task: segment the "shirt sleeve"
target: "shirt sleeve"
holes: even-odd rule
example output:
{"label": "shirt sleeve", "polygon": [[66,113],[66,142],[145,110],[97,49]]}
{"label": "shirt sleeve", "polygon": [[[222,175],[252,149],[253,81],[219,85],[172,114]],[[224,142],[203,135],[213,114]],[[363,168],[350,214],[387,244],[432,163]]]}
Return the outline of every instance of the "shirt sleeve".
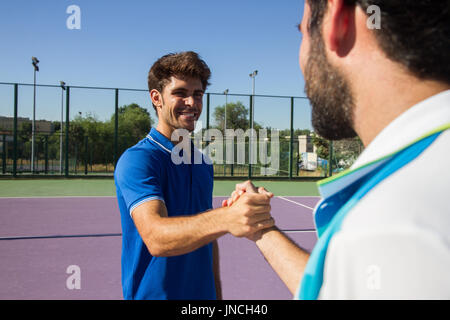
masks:
{"label": "shirt sleeve", "polygon": [[319,297],[321,299],[450,299],[450,279],[448,272],[450,265],[450,255],[447,243],[436,233],[411,226],[397,226],[380,231],[364,230],[348,232],[342,231],[336,234],[331,240],[326,257],[323,283]]}
{"label": "shirt sleeve", "polygon": [[141,150],[128,150],[121,157],[117,164],[115,172],[115,181],[117,188],[119,188],[127,207],[128,212],[131,214],[134,209],[145,202],[153,200],[160,200],[164,202],[164,197],[162,192],[161,179],[161,161],[158,160],[155,154]]}

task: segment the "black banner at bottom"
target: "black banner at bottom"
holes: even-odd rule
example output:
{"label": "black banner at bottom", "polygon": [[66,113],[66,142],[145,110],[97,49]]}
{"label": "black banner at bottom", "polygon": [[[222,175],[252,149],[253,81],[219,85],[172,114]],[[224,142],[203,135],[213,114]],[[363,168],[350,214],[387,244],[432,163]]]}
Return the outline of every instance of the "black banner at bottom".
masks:
{"label": "black banner at bottom", "polygon": [[[255,300],[236,301],[232,300],[218,301],[62,301],[34,301],[25,300],[21,301],[0,301],[0,307],[5,315],[10,307],[15,316],[30,314],[31,316],[58,314],[58,319],[68,318],[77,320],[79,316],[85,319],[89,316],[101,315],[103,320],[106,316],[116,317],[124,312],[128,317],[135,313],[149,319],[192,320],[214,319],[235,320],[253,319],[253,320],[302,318],[300,317],[311,317],[307,312],[314,314],[325,315],[329,313],[335,316],[341,313],[346,316],[381,316],[392,315],[399,311],[402,315],[409,313],[417,315],[421,312],[428,313],[432,310],[437,312],[437,307],[448,307],[448,301],[297,301],[291,300],[273,301]],[[59,313],[55,310],[64,310]]]}

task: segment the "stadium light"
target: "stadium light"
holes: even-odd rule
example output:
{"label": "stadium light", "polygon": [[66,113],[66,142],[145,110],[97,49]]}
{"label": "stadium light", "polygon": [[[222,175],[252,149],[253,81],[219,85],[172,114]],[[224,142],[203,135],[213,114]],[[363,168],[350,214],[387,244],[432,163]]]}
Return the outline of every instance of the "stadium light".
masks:
{"label": "stadium light", "polygon": [[32,64],[34,67],[35,71],[39,71],[39,69],[38,65],[39,61],[36,57],[32,57]]}
{"label": "stadium light", "polygon": [[255,79],[258,73],[258,71],[256,70],[252,73],[248,75],[252,78],[252,95],[253,97],[251,101],[252,101],[252,109],[250,122],[251,126],[250,138],[249,145],[249,160],[252,161],[252,147],[253,139],[254,119],[254,115],[255,111],[254,107],[255,103]]}
{"label": "stadium light", "polygon": [[[255,79],[258,73],[258,71],[256,70],[252,73],[248,75],[252,78],[252,95],[254,96],[255,94]],[[252,115],[252,119],[250,119],[251,123],[251,128],[253,131],[254,117],[254,111],[255,113],[254,106],[255,102],[254,104],[255,96],[254,98],[253,96],[252,102],[252,106],[253,110]]]}

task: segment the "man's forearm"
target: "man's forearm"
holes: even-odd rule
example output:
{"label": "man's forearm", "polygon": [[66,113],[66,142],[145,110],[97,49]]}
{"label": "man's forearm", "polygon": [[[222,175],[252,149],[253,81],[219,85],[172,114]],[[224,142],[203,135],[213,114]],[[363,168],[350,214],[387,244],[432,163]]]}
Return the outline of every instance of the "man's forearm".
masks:
{"label": "man's forearm", "polygon": [[164,203],[159,200],[148,201],[133,210],[132,217],[138,231],[150,252],[154,256],[172,256],[188,253],[207,244],[228,232],[237,237],[244,237],[274,225],[274,221],[270,214],[270,199],[267,195],[255,194],[244,194],[232,207],[219,208],[194,215],[169,217]]}
{"label": "man's forearm", "polygon": [[228,232],[221,225],[219,216],[224,213],[218,212],[219,208],[210,211],[191,216],[171,217],[162,217],[153,222],[157,225],[153,225],[152,232],[142,237],[149,248],[152,255],[157,256],[172,256],[185,254],[195,250],[207,244]]}
{"label": "man's forearm", "polygon": [[256,240],[256,244],[267,261],[292,293],[294,295],[302,278],[305,267],[309,258],[309,253],[299,247],[290,239],[277,228],[275,227],[262,231],[262,235]]}

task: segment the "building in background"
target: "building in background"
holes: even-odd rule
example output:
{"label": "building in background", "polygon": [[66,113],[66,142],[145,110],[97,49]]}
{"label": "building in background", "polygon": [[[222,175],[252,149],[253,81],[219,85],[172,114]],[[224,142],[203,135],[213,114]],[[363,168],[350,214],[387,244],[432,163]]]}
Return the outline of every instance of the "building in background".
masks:
{"label": "building in background", "polygon": [[[7,133],[11,136],[13,131],[14,125],[14,118],[12,117],[8,117],[0,116],[0,131],[3,133]],[[51,121],[43,120],[38,120],[35,122],[36,128],[36,132],[39,133],[43,133],[52,134],[54,131],[54,125]],[[28,118],[18,117],[17,120],[18,124],[18,128],[21,128],[22,123],[31,123],[31,120]]]}
{"label": "building in background", "polygon": [[318,159],[316,146],[313,143],[313,139],[311,135],[302,135],[298,136],[299,146],[299,153],[301,156],[299,163],[299,169],[309,171],[316,171],[318,164]]}

